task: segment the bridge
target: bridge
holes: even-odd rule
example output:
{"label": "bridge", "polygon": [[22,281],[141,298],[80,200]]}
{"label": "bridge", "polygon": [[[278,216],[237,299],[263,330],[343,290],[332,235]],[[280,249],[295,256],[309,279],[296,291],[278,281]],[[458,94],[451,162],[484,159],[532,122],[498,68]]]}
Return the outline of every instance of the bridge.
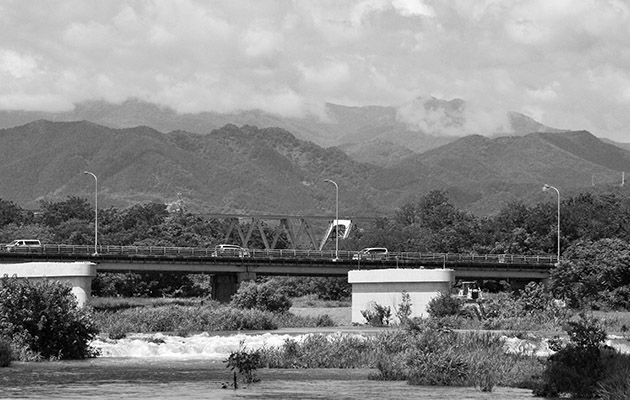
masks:
{"label": "bridge", "polygon": [[4,246],[0,247],[0,274],[2,274],[2,263],[49,262],[93,262],[99,272],[167,272],[204,273],[213,275],[213,297],[219,300],[228,300],[242,280],[253,279],[258,275],[283,276],[347,276],[349,270],[396,268],[448,268],[454,270],[456,279],[467,280],[488,279],[516,281],[546,280],[549,276],[549,270],[558,262],[554,256],[530,256],[499,254],[476,255],[470,254],[403,252],[389,253],[385,259],[356,259],[357,251],[339,251],[335,259],[335,250],[257,249],[249,249],[249,256],[217,256],[213,248],[136,246],[97,246],[81,245],[44,244],[39,248],[14,248],[9,253]]}

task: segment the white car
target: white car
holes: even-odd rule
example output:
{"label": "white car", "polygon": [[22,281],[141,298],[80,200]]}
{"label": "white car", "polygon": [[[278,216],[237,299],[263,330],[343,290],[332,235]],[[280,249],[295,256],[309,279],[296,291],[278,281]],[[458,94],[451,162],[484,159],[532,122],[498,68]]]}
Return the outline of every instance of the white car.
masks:
{"label": "white car", "polygon": [[17,250],[23,249],[28,250],[41,250],[42,246],[40,241],[35,239],[18,239],[13,241],[5,246],[7,252],[11,252]]}
{"label": "white car", "polygon": [[237,245],[227,244],[220,244],[215,246],[214,250],[212,254],[213,257],[249,257],[250,255],[249,250],[241,247]]}
{"label": "white car", "polygon": [[389,254],[387,248],[377,247],[371,248],[365,248],[353,255],[353,260],[381,260],[387,258],[388,254]]}

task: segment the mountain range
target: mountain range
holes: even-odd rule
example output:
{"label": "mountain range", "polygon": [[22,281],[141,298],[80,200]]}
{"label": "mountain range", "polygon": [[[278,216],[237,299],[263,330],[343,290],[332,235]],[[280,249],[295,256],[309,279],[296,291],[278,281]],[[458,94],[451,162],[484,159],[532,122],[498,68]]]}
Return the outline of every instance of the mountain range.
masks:
{"label": "mountain range", "polygon": [[[549,200],[551,196],[541,190],[544,183],[555,186],[565,195],[597,186],[620,184],[623,171],[630,171],[630,151],[603,141],[586,131],[536,131],[524,135],[492,137],[473,135],[451,138],[448,142],[421,152],[406,148],[400,149],[390,142],[391,159],[385,164],[362,162],[343,151],[343,147],[323,147],[284,128],[229,124],[200,134],[179,128],[164,132],[148,126],[116,128],[88,121],[69,122],[39,120],[0,130],[0,198],[16,202],[23,207],[36,208],[40,200],[60,201],[71,195],[91,199],[94,194],[94,180],[82,172],[89,171],[98,176],[99,207],[120,207],[151,201],[169,203],[181,201],[188,210],[200,213],[225,213],[315,215],[335,215],[335,188],[324,180],[331,179],[339,185],[339,216],[385,216],[402,205],[436,189],[447,191],[455,206],[483,215],[494,213],[511,200],[521,200],[527,203]],[[153,119],[167,119],[156,114]],[[3,123],[8,123],[4,112]]]}
{"label": "mountain range", "polygon": [[[472,106],[460,99],[444,100],[432,98],[418,98],[404,107],[376,106],[352,107],[327,103],[321,116],[308,115],[301,117],[282,117],[254,110],[223,114],[211,112],[193,113],[179,113],[170,108],[133,99],[117,104],[100,101],[88,101],[77,104],[73,110],[66,112],[0,111],[0,128],[9,128],[42,119],[56,122],[84,120],[112,128],[132,128],[138,126],[149,126],[163,133],[179,130],[195,133],[206,134],[229,124],[240,126],[248,125],[263,128],[281,128],[290,132],[299,139],[309,141],[322,147],[338,147],[356,161],[382,166],[390,166],[402,158],[445,145],[470,134],[481,134],[492,137],[509,135],[520,136],[535,132],[561,132],[561,130],[545,126],[524,115],[512,112],[491,118],[485,114],[479,116]],[[483,120],[484,124],[480,127],[478,120]]]}

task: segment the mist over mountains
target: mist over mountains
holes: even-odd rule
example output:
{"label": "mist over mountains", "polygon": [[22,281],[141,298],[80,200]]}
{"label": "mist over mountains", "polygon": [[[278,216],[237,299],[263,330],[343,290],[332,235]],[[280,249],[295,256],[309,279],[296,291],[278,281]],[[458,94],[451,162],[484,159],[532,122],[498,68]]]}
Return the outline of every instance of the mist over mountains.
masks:
{"label": "mist over mountains", "polygon": [[476,110],[474,106],[459,99],[447,101],[431,97],[421,98],[396,108],[380,106],[350,107],[327,103],[321,115],[309,115],[302,117],[282,117],[254,110],[228,114],[209,112],[195,113],[178,113],[172,109],[133,99],[117,104],[100,101],[89,101],[78,104],[72,111],[55,113],[18,111],[0,111],[0,129],[22,125],[41,119],[52,121],[88,121],[111,128],[130,128],[138,126],[148,126],[164,133],[179,130],[195,133],[205,134],[229,124],[240,126],[248,125],[263,128],[282,128],[292,133],[296,138],[308,141],[323,147],[338,147],[357,161],[383,166],[389,166],[401,158],[442,146],[459,138],[473,134],[489,136],[523,135],[534,132],[557,132],[561,130],[545,126],[519,113],[492,113]]}
{"label": "mist over mountains", "polygon": [[[552,199],[540,190],[544,182],[559,187],[563,195],[601,185],[620,184],[622,172],[630,170],[630,152],[583,131],[569,132],[545,127],[526,117],[515,114],[506,117],[515,131],[509,136],[436,136],[413,130],[395,114],[395,110],[384,107],[346,107],[329,105],[336,119],[308,125],[306,120],[275,120],[270,116],[252,112],[230,117],[209,114],[183,115],[145,103],[131,101],[118,106],[95,102],[78,107],[72,113],[50,114],[0,111],[1,126],[19,125],[0,130],[0,198],[13,201],[24,207],[36,208],[40,200],[58,201],[70,196],[93,197],[94,181],[82,173],[90,170],[99,177],[99,207],[122,207],[150,201],[169,203],[182,200],[187,210],[200,213],[233,212],[269,214],[326,215],[334,213],[334,187],[323,180],[331,179],[338,183],[340,216],[383,216],[433,190],[446,190],[455,205],[478,214],[493,214],[509,201],[518,200],[530,203]],[[456,118],[459,102],[445,104],[453,110],[438,112],[450,117],[441,121],[465,127],[465,120]],[[35,115],[46,118],[18,125]],[[317,143],[334,142],[335,136],[339,147],[325,146]],[[405,135],[416,139],[416,144],[404,141]],[[336,136],[326,129],[337,126]],[[79,117],[84,121],[60,122]]]}

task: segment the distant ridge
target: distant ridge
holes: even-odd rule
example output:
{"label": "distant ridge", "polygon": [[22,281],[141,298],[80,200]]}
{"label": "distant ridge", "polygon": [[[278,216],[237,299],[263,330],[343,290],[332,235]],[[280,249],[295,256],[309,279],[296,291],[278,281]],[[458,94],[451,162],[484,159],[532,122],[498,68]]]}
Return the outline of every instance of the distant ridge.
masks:
{"label": "distant ridge", "polygon": [[388,148],[392,155],[383,166],[356,161],[338,148],[327,148],[296,138],[289,130],[229,124],[204,134],[175,130],[165,134],[148,126],[114,129],[86,121],[62,122],[39,120],[21,126],[0,130],[0,198],[16,202],[24,207],[36,207],[40,200],[59,201],[71,195],[89,198],[93,195],[93,184],[82,172],[88,169],[99,176],[99,205],[122,207],[151,201],[169,203],[181,198],[189,211],[224,213],[232,212],[306,215],[310,214],[327,215],[334,211],[334,193],[324,179],[334,179],[340,187],[340,213],[348,215],[383,216],[433,190],[446,190],[456,206],[481,215],[497,212],[507,201],[517,200],[529,203],[548,200],[548,196],[541,191],[542,185],[548,183],[561,188],[563,195],[591,189],[591,184],[606,185],[618,184],[622,172],[630,172],[630,152],[604,142],[586,131],[552,133],[540,132],[519,136],[491,138],[479,135],[467,136],[420,154],[410,153],[393,145]]}
{"label": "distant ridge", "polygon": [[[131,98],[117,105],[102,101],[88,101],[77,104],[72,111],[53,113],[46,112],[0,111],[0,128],[8,128],[22,125],[41,119],[59,122],[88,121],[115,129],[149,126],[164,133],[176,130],[205,134],[229,124],[240,126],[248,125],[263,128],[280,128],[289,131],[297,138],[312,142],[323,147],[339,146],[357,161],[386,166],[394,148],[419,153],[438,147],[470,134],[479,134],[490,137],[511,135],[520,136],[535,132],[559,132],[559,130],[545,126],[524,115],[513,112],[508,113],[503,124],[494,130],[482,131],[470,130],[468,118],[467,103],[460,99],[442,100],[431,97],[418,99],[405,107],[366,106],[354,107],[326,103],[323,116],[283,117],[254,110],[223,114],[214,112],[178,113],[173,109]],[[431,119],[431,131],[427,131],[415,118],[419,114]]]}

